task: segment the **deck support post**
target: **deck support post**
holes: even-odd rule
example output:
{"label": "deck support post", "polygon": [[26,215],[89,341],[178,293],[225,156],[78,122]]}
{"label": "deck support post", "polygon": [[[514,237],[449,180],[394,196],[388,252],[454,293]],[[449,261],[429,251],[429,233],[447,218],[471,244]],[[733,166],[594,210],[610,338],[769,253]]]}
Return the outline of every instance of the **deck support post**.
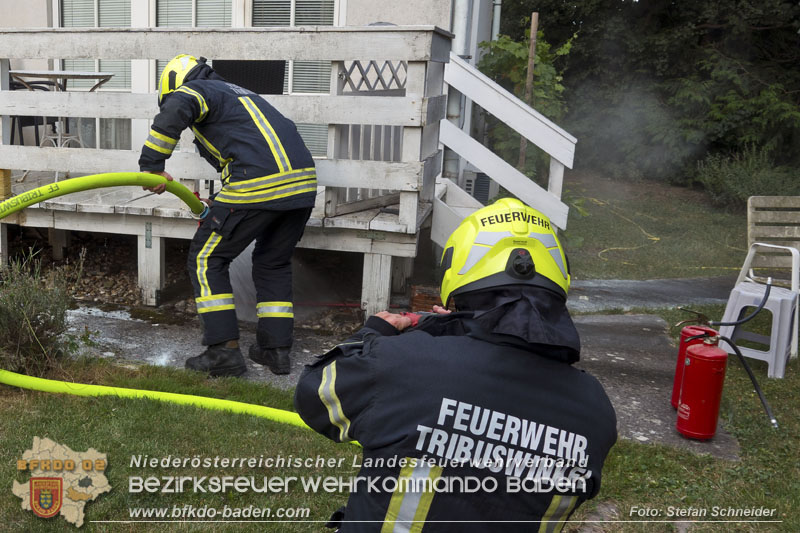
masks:
{"label": "deck support post", "polygon": [[163,238],[151,236],[151,230],[147,229],[145,235],[138,235],[138,285],[141,290],[143,305],[155,306],[159,304],[161,290],[164,286],[165,274],[165,263],[164,242]]}
{"label": "deck support post", "polygon": [[406,291],[408,279],[410,278],[413,273],[414,257],[395,257],[392,264],[392,291],[395,293],[403,293]]}
{"label": "deck support post", "polygon": [[8,264],[9,258],[9,253],[7,233],[7,224],[0,222],[0,269],[4,268]]}
{"label": "deck support post", "polygon": [[365,253],[364,258],[361,306],[365,311],[366,315],[370,316],[380,311],[389,309],[391,286],[392,262],[392,256],[380,254]]}
{"label": "deck support post", "polygon": [[68,231],[54,228],[48,228],[48,241],[52,249],[52,258],[57,261],[60,261],[64,259],[64,252],[70,243],[70,235]]}

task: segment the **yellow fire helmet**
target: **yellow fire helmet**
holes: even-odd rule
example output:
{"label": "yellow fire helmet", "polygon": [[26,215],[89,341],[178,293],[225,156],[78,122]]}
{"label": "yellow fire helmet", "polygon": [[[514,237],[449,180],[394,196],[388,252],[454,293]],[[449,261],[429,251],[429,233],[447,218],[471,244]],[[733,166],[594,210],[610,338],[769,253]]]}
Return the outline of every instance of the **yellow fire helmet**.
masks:
{"label": "yellow fire helmet", "polygon": [[441,298],[446,308],[454,295],[507,285],[529,285],[541,287],[551,290],[566,300],[570,282],[569,265],[549,218],[536,210],[516,199],[504,198],[473,213],[464,219],[447,241],[440,265],[445,271],[441,286]]}
{"label": "yellow fire helmet", "polygon": [[188,75],[194,67],[203,62],[195,57],[187,54],[180,54],[169,61],[161,74],[159,81],[159,89],[158,94],[159,100],[159,104],[161,104],[165,96],[173,92],[185,82]]}

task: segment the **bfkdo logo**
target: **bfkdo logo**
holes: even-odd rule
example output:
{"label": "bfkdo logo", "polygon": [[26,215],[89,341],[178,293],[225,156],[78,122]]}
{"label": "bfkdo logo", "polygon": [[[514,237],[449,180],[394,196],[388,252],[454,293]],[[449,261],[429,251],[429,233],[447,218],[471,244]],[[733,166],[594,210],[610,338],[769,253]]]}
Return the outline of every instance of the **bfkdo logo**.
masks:
{"label": "bfkdo logo", "polygon": [[50,518],[57,515],[61,508],[63,499],[63,478],[32,477],[29,482],[30,486],[30,500],[31,510],[38,516],[45,518]]}
{"label": "bfkdo logo", "polygon": [[111,487],[105,475],[108,464],[106,454],[90,448],[85,452],[77,452],[65,446],[46,438],[33,437],[33,446],[24,452],[16,462],[18,474],[30,471],[30,477],[27,482],[21,483],[14,479],[12,490],[15,495],[21,499],[22,510],[33,512],[37,517],[50,518],[60,516],[77,527],[81,527],[84,522],[84,511],[87,503],[110,491]]}

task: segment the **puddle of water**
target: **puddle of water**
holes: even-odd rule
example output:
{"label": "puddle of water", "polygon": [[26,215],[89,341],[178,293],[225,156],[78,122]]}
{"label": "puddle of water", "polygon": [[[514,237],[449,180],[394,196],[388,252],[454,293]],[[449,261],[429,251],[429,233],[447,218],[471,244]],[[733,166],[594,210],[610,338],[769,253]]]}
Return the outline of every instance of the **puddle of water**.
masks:
{"label": "puddle of water", "polygon": [[133,318],[130,313],[124,310],[110,310],[108,311],[92,307],[81,306],[77,309],[67,311],[68,315],[88,316],[132,321],[139,322],[143,322],[142,320]]}

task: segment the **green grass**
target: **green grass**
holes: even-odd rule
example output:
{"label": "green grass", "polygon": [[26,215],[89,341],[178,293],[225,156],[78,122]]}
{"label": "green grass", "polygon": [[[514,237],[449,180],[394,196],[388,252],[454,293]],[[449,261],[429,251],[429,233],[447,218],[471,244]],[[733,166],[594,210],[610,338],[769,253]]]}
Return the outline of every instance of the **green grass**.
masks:
{"label": "green grass", "polygon": [[570,176],[565,183],[564,199],[570,205],[570,215],[563,241],[569,255],[573,277],[577,279],[649,279],[710,276],[732,274],[740,269],[746,254],[746,212],[735,213],[712,207],[705,193],[651,182],[638,183],[620,182],[585,176]]}
{"label": "green grass", "polygon": [[[16,461],[31,444],[34,436],[47,437],[76,451],[83,451],[91,447],[108,454],[109,466],[106,474],[113,489],[86,506],[84,531],[139,531],[156,529],[153,524],[94,524],[92,520],[129,520],[128,507],[172,507],[176,505],[240,506],[310,508],[309,520],[327,520],[331,513],[346,501],[346,494],[303,492],[301,485],[291,485],[289,493],[263,494],[230,492],[226,494],[128,494],[128,476],[280,476],[351,476],[358,470],[351,467],[354,456],[360,456],[360,449],[353,445],[336,445],[315,433],[255,417],[144,400],[125,400],[111,397],[85,398],[34,392],[0,386],[0,434],[4,438],[0,450],[0,478],[7,480],[7,489],[0,492],[0,531],[63,531],[71,528],[62,518],[43,520],[21,510],[20,501],[11,491],[11,480],[26,481],[28,476],[15,470]],[[153,367],[143,367],[139,372],[111,367],[105,363],[84,361],[66,368],[58,377],[83,382],[103,382],[110,385],[203,395],[285,408],[291,408],[292,393],[265,386],[233,379],[207,381],[193,373]],[[131,468],[131,456],[140,454],[155,457],[275,457],[280,456],[342,458],[342,468],[184,468]],[[245,531],[320,531],[320,523],[270,524],[234,524],[190,524],[180,530]]]}

